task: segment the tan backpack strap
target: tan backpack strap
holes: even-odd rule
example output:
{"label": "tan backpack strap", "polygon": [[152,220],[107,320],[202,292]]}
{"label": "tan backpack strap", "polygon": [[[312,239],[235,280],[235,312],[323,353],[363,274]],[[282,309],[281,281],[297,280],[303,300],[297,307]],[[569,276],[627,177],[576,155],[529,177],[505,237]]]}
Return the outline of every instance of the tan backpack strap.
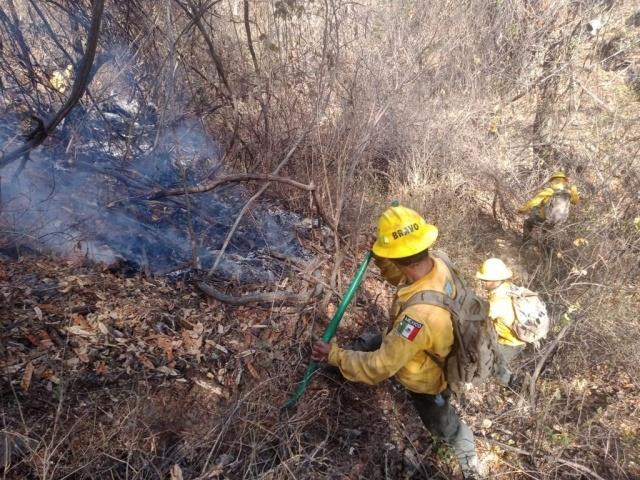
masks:
{"label": "tan backpack strap", "polygon": [[445,360],[441,359],[431,352],[424,350],[426,351],[424,351],[439,368],[444,371],[445,369]]}
{"label": "tan backpack strap", "polygon": [[457,291],[466,287],[466,283],[453,262],[448,256],[447,254],[441,251],[431,251],[430,255],[442,261],[446,266],[449,271],[449,274],[454,285]]}
{"label": "tan backpack strap", "polygon": [[[401,310],[404,310],[409,307],[415,305],[430,305],[440,307],[446,309],[451,313],[452,311],[450,307],[454,301],[449,296],[441,292],[430,290],[425,290],[416,293],[411,297],[405,303],[401,304]],[[438,357],[431,352],[426,350],[424,351],[444,372],[445,368],[445,360]],[[454,323],[454,329],[455,327],[455,322],[452,318],[452,323]]]}
{"label": "tan backpack strap", "polygon": [[435,258],[442,260],[445,264],[449,270],[454,272],[457,271],[457,270],[448,255],[441,251],[437,250],[435,251],[430,251],[430,255]]}
{"label": "tan backpack strap", "polygon": [[416,293],[405,302],[401,304],[402,310],[414,305],[423,304],[431,305],[443,308],[449,310],[451,313],[451,308],[453,301],[449,296],[441,292],[430,290],[425,290]]}

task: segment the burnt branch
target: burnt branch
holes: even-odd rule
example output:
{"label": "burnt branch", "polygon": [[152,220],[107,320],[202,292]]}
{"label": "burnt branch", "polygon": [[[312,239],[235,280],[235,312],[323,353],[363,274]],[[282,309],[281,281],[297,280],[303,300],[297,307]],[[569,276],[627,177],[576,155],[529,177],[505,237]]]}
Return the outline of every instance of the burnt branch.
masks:
{"label": "burnt branch", "polygon": [[147,196],[148,201],[169,196],[175,196],[198,193],[206,193],[225,184],[246,181],[262,181],[283,183],[294,187],[300,189],[313,192],[316,188],[313,183],[307,185],[289,178],[275,175],[263,174],[235,174],[225,176],[199,184],[193,187],[185,188],[178,187],[173,189],[157,190]]}
{"label": "burnt branch", "polygon": [[241,306],[256,303],[266,303],[271,304],[276,303],[307,304],[313,295],[313,293],[307,294],[297,294],[292,292],[282,291],[277,291],[243,295],[238,297],[225,294],[208,284],[200,281],[197,286],[203,293],[221,302],[236,306]]}
{"label": "burnt branch", "polygon": [[[175,197],[192,194],[206,193],[226,184],[249,181],[258,181],[282,183],[311,193],[318,216],[335,232],[337,227],[324,210],[318,194],[318,190],[314,183],[305,184],[289,178],[271,174],[232,174],[204,182],[189,188],[178,187],[167,189],[157,189],[147,194],[128,197],[110,202],[106,207],[110,208],[134,200],[157,200],[168,197]],[[133,185],[132,178],[136,173],[124,169],[122,172],[105,171],[89,165],[83,165],[83,168],[113,177],[130,186],[137,189],[144,188],[144,184],[137,182]]]}
{"label": "burnt branch", "polygon": [[[134,199],[156,200],[168,197],[179,196],[201,193],[206,193],[226,184],[249,181],[258,181],[282,183],[311,193],[312,197],[318,216],[335,232],[337,227],[324,210],[322,203],[318,194],[318,190],[314,183],[306,184],[297,181],[290,178],[271,174],[232,174],[204,182],[189,188],[178,187],[169,189],[157,189],[150,193],[142,196],[128,197],[124,199],[114,201],[106,205],[110,208]],[[125,172],[119,176],[118,179],[128,184],[130,180]],[[113,173],[100,171],[101,173],[113,175]]]}
{"label": "burnt branch", "polygon": [[[319,217],[334,231],[336,231],[336,226],[323,209],[318,193],[317,187],[313,183],[305,184],[292,179],[271,174],[233,174],[205,182],[189,188],[175,188],[171,189],[157,190],[147,196],[146,200],[155,200],[170,196],[179,196],[188,194],[205,193],[215,189],[225,184],[246,181],[261,181],[282,183],[311,193]],[[108,206],[113,206],[120,202],[113,202]]]}
{"label": "burnt branch", "polygon": [[80,100],[84,94],[89,83],[95,58],[104,6],[104,0],[94,0],[92,6],[92,19],[88,34],[87,45],[84,55],[80,62],[79,70],[69,97],[58,111],[50,118],[38,126],[28,137],[24,144],[4,155],[0,159],[0,169],[23,156],[43,143],[46,139],[64,119]]}

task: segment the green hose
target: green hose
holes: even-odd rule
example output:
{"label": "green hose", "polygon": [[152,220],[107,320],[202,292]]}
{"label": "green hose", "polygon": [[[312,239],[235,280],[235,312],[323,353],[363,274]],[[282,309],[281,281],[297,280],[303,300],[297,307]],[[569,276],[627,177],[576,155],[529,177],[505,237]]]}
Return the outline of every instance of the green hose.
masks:
{"label": "green hose", "polygon": [[[333,337],[344,314],[349,304],[353,298],[365,275],[369,263],[372,257],[371,251],[368,251],[364,259],[358,268],[348,287],[348,288],[339,305],[331,321],[325,330],[322,337],[322,342],[329,343]],[[295,405],[306,389],[310,381],[312,376],[318,367],[315,361],[311,360],[303,377],[292,396],[283,407],[284,410],[289,409]]]}

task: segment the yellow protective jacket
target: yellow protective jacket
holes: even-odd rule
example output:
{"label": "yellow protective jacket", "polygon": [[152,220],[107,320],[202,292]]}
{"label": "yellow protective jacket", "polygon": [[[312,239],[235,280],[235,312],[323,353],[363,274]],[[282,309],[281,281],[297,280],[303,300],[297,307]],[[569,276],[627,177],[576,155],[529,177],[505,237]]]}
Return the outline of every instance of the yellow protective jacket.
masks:
{"label": "yellow protective jacket", "polygon": [[515,314],[511,297],[508,294],[511,288],[511,283],[505,281],[499,286],[489,292],[489,316],[493,323],[497,333],[499,343],[510,346],[517,346],[527,344],[519,339],[513,329],[515,318]]}
{"label": "yellow protective jacket", "polygon": [[[570,202],[575,205],[579,202],[580,198],[577,188],[573,185],[568,184],[565,179],[554,179],[549,184],[549,186],[541,190],[532,198],[523,205],[519,210],[520,213],[525,213],[537,207],[544,207],[554,195],[557,191],[567,190],[570,196]],[[544,220],[544,208],[540,208],[538,213]]]}
{"label": "yellow protective jacket", "polygon": [[[409,285],[400,285],[391,312],[391,326],[378,350],[371,352],[361,352],[343,349],[332,343],[329,355],[329,363],[339,368],[343,376],[349,380],[375,384],[393,376],[409,390],[418,393],[437,394],[444,390],[447,385],[443,371],[429,354],[444,362],[452,347],[454,339],[452,319],[448,310],[435,306],[418,304],[401,310],[401,304],[407,301],[416,293],[423,290],[435,290],[455,295],[453,284],[448,268],[441,260],[434,258],[434,267],[431,272],[419,280]],[[398,269],[384,261],[379,263],[384,274],[390,275],[389,281],[400,281],[402,277]]]}

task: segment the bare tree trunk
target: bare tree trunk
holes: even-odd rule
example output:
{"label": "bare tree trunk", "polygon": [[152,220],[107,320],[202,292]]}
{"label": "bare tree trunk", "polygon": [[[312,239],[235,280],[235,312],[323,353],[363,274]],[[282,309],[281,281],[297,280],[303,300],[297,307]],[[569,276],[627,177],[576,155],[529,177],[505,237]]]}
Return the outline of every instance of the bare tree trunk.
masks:
{"label": "bare tree trunk", "polygon": [[249,8],[249,0],[244,0],[244,24],[246,32],[247,38],[248,46],[251,56],[256,74],[260,76],[260,70],[255,52],[253,45],[250,25]]}
{"label": "bare tree trunk", "polygon": [[553,121],[554,107],[558,99],[558,95],[560,80],[561,76],[554,72],[560,64],[563,56],[563,41],[561,40],[552,44],[545,54],[543,65],[543,71],[542,75],[545,79],[540,85],[536,110],[533,126],[533,152],[539,158],[540,162],[545,168],[550,169],[557,165],[558,153],[553,145],[554,131],[555,126]]}
{"label": "bare tree trunk", "polygon": [[104,0],[94,0],[92,6],[92,19],[88,35],[86,51],[80,63],[79,70],[69,97],[57,113],[49,119],[45,121],[41,121],[36,129],[27,137],[27,141],[21,146],[14,150],[4,155],[0,159],[0,169],[27,154],[32,150],[43,143],[46,138],[50,135],[80,100],[84,94],[91,78],[91,73],[95,57],[104,7]]}
{"label": "bare tree trunk", "polygon": [[555,42],[549,47],[544,56],[542,78],[538,85],[538,98],[533,126],[533,152],[539,159],[539,165],[547,169],[553,169],[563,165],[566,161],[567,154],[558,149],[555,144],[559,127],[558,122],[554,121],[555,108],[561,97],[560,88],[563,77],[560,73],[568,67],[573,51],[572,41],[577,31],[577,25],[572,32]]}

